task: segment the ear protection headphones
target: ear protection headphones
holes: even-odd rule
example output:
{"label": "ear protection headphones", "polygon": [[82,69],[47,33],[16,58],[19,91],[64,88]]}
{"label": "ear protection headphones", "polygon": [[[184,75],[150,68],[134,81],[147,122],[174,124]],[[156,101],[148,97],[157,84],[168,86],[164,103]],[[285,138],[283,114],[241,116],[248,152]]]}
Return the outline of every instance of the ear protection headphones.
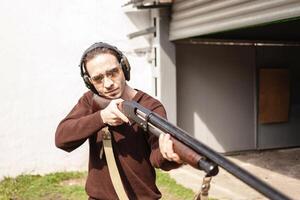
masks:
{"label": "ear protection headphones", "polygon": [[111,45],[103,42],[98,42],[89,47],[83,54],[81,58],[79,68],[80,66],[80,73],[87,88],[89,89],[96,94],[99,95],[98,91],[96,89],[89,79],[89,75],[86,69],[86,67],[84,61],[88,53],[96,49],[100,48],[106,48],[113,51],[117,54],[117,58],[119,62],[123,72],[126,80],[129,81],[130,79],[130,70],[131,68],[127,58],[126,57],[121,51],[114,46]]}

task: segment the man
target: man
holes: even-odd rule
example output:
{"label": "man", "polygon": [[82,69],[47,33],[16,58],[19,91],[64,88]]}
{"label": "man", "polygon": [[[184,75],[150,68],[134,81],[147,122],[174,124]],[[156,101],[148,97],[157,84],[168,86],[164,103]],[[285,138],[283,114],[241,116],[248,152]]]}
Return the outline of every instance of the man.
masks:
{"label": "man", "polygon": [[150,133],[144,132],[137,124],[130,121],[117,107],[125,100],[133,100],[164,117],[166,117],[165,109],[160,102],[142,91],[131,88],[127,83],[130,78],[130,66],[125,56],[117,48],[105,43],[96,43],[86,50],[83,55],[80,64],[81,74],[86,85],[91,91],[85,93],[67,116],[58,125],[55,137],[55,142],[57,147],[69,152],[78,147],[88,139],[89,143],[89,167],[86,185],[86,191],[90,199],[119,199],[113,186],[108,169],[106,158],[102,151],[103,145],[103,128],[108,126],[112,136],[112,144],[118,170],[127,195],[129,199],[159,199],[161,194],[155,184],[155,172],[154,167],[168,170],[179,167],[181,163],[179,156],[173,152],[173,145],[169,135],[161,135],[159,139]]}

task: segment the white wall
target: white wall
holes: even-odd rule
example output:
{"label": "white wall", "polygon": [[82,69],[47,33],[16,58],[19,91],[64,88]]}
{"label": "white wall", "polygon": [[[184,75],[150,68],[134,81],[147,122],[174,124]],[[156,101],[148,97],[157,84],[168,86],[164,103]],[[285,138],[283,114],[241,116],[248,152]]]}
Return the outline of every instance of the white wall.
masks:
{"label": "white wall", "polygon": [[2,0],[0,7],[0,22],[1,26],[0,37],[0,57],[1,61],[0,74],[0,88],[1,92],[0,107],[1,116],[0,121],[0,179],[4,176],[13,176],[23,173],[43,173],[60,170],[73,170],[86,169],[88,154],[88,149],[86,144],[70,154],[56,148],[54,144],[54,134],[58,123],[70,110],[86,89],[79,75],[78,63],[82,53],[88,46],[97,41],[103,41],[111,43],[117,46],[127,54],[132,66],[132,80],[129,84],[136,88],[140,88],[151,94],[151,68],[146,59],[146,55],[138,56],[131,52],[135,48],[147,46],[148,42],[141,37],[133,40],[128,40],[126,34],[137,30],[136,25],[131,22],[121,8],[125,2],[121,0],[116,1],[92,0],[88,1],[80,0],[45,0],[41,1],[37,0],[18,1],[14,0]]}

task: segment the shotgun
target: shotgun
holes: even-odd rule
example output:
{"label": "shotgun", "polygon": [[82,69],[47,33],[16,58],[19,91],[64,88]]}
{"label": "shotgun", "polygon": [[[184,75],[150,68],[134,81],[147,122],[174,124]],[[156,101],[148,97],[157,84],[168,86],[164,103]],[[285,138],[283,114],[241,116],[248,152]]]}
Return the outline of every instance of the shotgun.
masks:
{"label": "shotgun", "polygon": [[145,108],[136,102],[134,101],[124,101],[122,104],[122,111],[127,117],[135,122],[147,132],[151,132],[158,137],[161,134],[169,133],[172,137],[174,150],[180,157],[183,161],[197,169],[206,171],[207,176],[214,176],[218,174],[218,165],[224,169],[239,179],[265,196],[273,200],[290,200],[288,197],[269,185],[247,171],[241,168],[220,154],[216,152],[209,147],[194,138],[186,132],[166,120],[155,113]]}

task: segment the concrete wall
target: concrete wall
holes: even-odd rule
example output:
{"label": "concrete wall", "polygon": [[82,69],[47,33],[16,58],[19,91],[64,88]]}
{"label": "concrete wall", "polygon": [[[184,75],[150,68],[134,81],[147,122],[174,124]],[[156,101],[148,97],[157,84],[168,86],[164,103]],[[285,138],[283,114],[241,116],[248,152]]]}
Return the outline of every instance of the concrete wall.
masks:
{"label": "concrete wall", "polygon": [[221,46],[197,45],[187,44],[176,44],[176,51],[177,75],[177,94],[178,110],[177,114],[179,126],[193,135],[198,139],[219,152],[228,152],[238,150],[255,149],[255,137],[254,86],[255,66],[254,51],[253,47]]}
{"label": "concrete wall", "polygon": [[300,146],[300,133],[299,135],[300,126],[300,62],[299,58],[300,52],[300,47],[258,47],[256,61],[258,70],[261,68],[284,68],[289,69],[290,75],[290,101],[289,118],[288,122],[280,123],[262,124],[258,124],[258,148],[263,149],[274,148]]}
{"label": "concrete wall", "polygon": [[139,88],[151,93],[151,67],[146,60],[147,55],[137,55],[133,53],[133,49],[148,46],[148,41],[141,37],[129,41],[126,36],[130,32],[137,31],[137,27],[122,10],[121,6],[125,1],[105,1],[93,0],[89,1],[79,0],[46,0],[42,1],[34,0],[21,1],[13,0],[2,0],[0,8],[0,22],[1,26],[0,37],[0,57],[1,61],[0,74],[1,105],[0,110],[1,115],[0,122],[0,179],[4,176],[13,176],[23,173],[42,173],[59,170],[73,170],[86,169],[87,161],[87,144],[69,154],[58,149],[54,146],[54,134],[58,123],[70,110],[86,89],[79,75],[78,63],[82,53],[89,45],[97,41],[104,41],[112,43],[117,46],[126,53],[132,66],[132,80],[129,85]]}

